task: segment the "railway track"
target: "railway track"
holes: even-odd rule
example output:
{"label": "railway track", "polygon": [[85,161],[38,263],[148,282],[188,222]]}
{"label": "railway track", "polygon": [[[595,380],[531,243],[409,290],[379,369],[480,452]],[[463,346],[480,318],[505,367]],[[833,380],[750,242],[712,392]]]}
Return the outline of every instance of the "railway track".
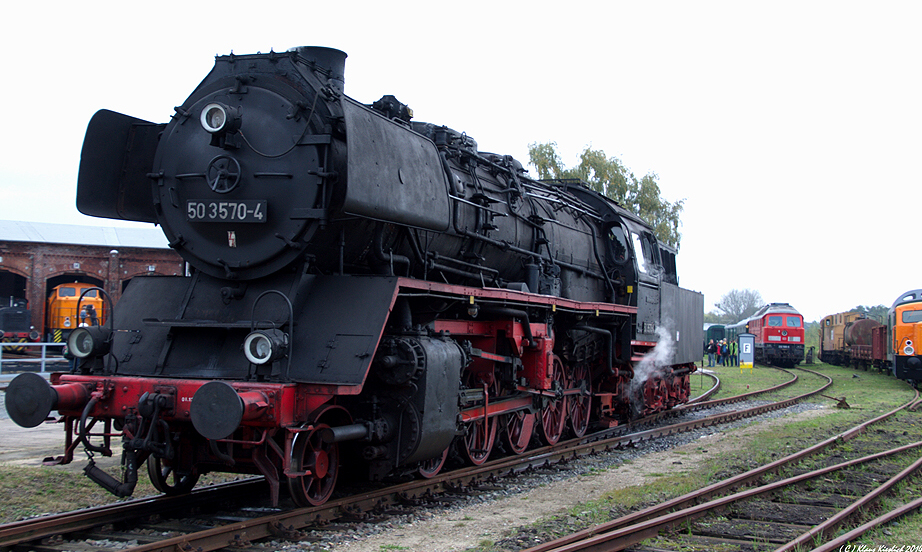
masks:
{"label": "railway track", "polygon": [[[871,425],[887,423],[895,414],[906,410],[920,398],[917,391],[914,399],[893,410],[783,458],[684,495],[576,533],[530,548],[527,552],[622,551],[662,533],[673,534],[676,542],[692,546],[736,545],[747,546],[773,544],[777,551],[812,550],[817,542],[829,541],[814,550],[833,551],[873,528],[919,508],[922,504],[915,500],[887,512],[834,540],[828,540],[852,517],[876,502],[894,486],[922,469],[922,442],[912,442],[899,447],[877,446],[877,451],[847,461],[833,462],[841,454],[839,445],[857,440]],[[874,462],[899,454],[915,456],[904,469],[894,470],[891,465],[877,468],[878,477],[862,477],[849,470],[857,465]],[[832,464],[819,469],[805,470],[769,483],[759,484],[771,475],[822,453],[827,458],[812,458],[814,464]],[[851,489],[842,494],[834,485],[827,485],[833,473],[854,480]],[[813,487],[818,492],[804,491],[798,486],[808,481],[820,482]],[[752,487],[739,493],[734,490],[747,485]],[[775,497],[770,500],[756,499],[764,496]],[[861,449],[875,448],[868,444]]]}
{"label": "railway track", "polygon": [[[720,384],[715,377],[715,385],[680,413],[697,418],[657,428],[637,429],[638,424],[613,431],[538,449],[526,454],[492,461],[480,466],[453,471],[428,480],[416,480],[369,491],[362,491],[319,507],[293,510],[250,508],[242,512],[215,514],[215,518],[192,525],[166,521],[165,527],[151,518],[165,518],[176,507],[184,512],[195,511],[199,504],[212,504],[222,501],[209,494],[211,489],[202,489],[186,497],[145,499],[102,508],[0,526],[0,548],[12,550],[33,550],[36,542],[43,543],[42,551],[76,549],[72,538],[90,538],[96,550],[101,549],[99,526],[106,526],[112,541],[122,541],[116,548],[138,551],[170,550],[195,551],[215,550],[229,546],[246,548],[247,543],[266,538],[303,539],[307,528],[320,528],[345,520],[368,521],[465,494],[494,489],[506,479],[538,470],[554,470],[580,458],[635,445],[639,442],[729,422],[778,409],[824,390],[832,381],[827,381],[822,387],[797,397],[758,407],[706,416],[696,415],[692,411],[719,407],[745,398],[731,397],[716,401],[699,400],[713,393]],[[773,388],[746,394],[745,399],[792,384],[798,379],[793,374],[789,382]],[[247,485],[259,485],[248,482],[240,487],[232,486],[231,494],[242,495]],[[141,532],[122,530],[120,526],[133,523],[142,527]],[[195,517],[203,519],[209,517],[199,512]],[[652,420],[644,420],[645,425],[653,424]]]}

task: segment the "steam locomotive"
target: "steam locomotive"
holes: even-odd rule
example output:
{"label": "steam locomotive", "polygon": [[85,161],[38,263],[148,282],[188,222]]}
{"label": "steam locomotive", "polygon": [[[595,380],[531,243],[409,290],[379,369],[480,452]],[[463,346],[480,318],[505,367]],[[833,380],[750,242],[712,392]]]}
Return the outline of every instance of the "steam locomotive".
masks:
{"label": "steam locomotive", "polygon": [[[685,403],[702,339],[703,296],[678,286],[674,249],[658,242],[648,224],[579,181],[533,181],[512,157],[480,152],[472,137],[447,127],[413,121],[410,108],[389,95],[367,106],[344,95],[344,52],[310,46],[281,53],[217,56],[214,68],[164,125],[104,110],[95,114],[87,129],[78,177],[77,208],[98,217],[157,223],[190,267],[189,277],[135,277],[104,324],[78,328],[69,336],[69,350],[77,359],[72,372],[53,374],[50,383],[33,374],[21,374],[8,386],[6,405],[14,421],[33,428],[57,409],[66,428],[64,463],[82,446],[91,457],[85,474],[117,496],[131,495],[144,461],[153,484],[164,493],[186,493],[203,473],[215,471],[263,474],[276,503],[284,485],[299,506],[328,501],[341,474],[378,480],[397,474],[436,475],[450,456],[479,465],[494,453],[521,454],[536,441],[547,443]],[[94,465],[93,454],[112,454],[113,440],[122,439],[123,471],[118,478]]]}

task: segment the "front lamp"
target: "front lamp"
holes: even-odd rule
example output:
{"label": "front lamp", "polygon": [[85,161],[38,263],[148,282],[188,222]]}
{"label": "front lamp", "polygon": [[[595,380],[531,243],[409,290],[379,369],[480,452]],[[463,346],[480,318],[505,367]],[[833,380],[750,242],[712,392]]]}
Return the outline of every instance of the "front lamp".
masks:
{"label": "front lamp", "polygon": [[231,133],[235,131],[239,128],[239,115],[236,109],[218,102],[214,102],[205,106],[201,113],[200,122],[203,128],[211,134],[226,133]]}
{"label": "front lamp", "polygon": [[253,364],[260,365],[275,361],[286,356],[289,346],[289,338],[287,333],[277,329],[270,329],[268,330],[259,330],[251,332],[246,338],[244,342],[244,352],[248,360]]}
{"label": "front lamp", "polygon": [[914,354],[914,350],[913,343],[911,340],[907,340],[903,343],[905,344],[903,351],[904,355],[909,356],[915,355]]}
{"label": "front lamp", "polygon": [[71,354],[78,358],[96,357],[106,355],[109,351],[111,340],[111,330],[102,326],[89,326],[76,328],[69,336],[67,342],[68,349]]}

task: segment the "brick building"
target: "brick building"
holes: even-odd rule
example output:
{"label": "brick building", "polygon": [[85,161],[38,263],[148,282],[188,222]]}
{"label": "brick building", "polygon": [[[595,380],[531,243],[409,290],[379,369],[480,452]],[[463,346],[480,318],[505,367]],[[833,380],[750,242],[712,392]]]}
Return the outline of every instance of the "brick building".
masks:
{"label": "brick building", "polygon": [[41,330],[44,326],[43,322],[46,298],[53,288],[61,283],[80,282],[92,284],[105,289],[116,302],[132,278],[142,274],[182,275],[186,267],[180,256],[168,247],[166,238],[159,228],[121,228],[69,225],[15,221],[0,221],[0,301],[8,302],[10,297],[27,299],[34,329]]}

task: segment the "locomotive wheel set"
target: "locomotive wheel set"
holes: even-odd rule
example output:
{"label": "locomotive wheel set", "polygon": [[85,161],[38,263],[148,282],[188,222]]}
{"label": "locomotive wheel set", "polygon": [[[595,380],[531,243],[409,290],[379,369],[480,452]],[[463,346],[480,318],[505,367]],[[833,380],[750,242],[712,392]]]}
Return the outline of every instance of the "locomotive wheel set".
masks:
{"label": "locomotive wheel set", "polygon": [[[446,127],[412,121],[410,109],[389,95],[369,106],[343,95],[344,52],[325,48],[300,48],[284,53],[218,56],[213,70],[164,125],[103,110],[91,119],[83,146],[76,204],[85,215],[159,223],[173,248],[189,263],[191,276],[135,278],[103,325],[76,329],[67,342],[77,361],[71,372],[53,374],[50,384],[34,374],[19,375],[8,387],[6,405],[13,421],[32,428],[57,409],[66,430],[64,464],[82,447],[90,455],[86,475],[118,496],[131,495],[143,461],[156,488],[167,493],[188,492],[201,474],[214,471],[264,474],[276,502],[283,485],[300,506],[328,501],[340,476],[378,479],[413,472],[430,478],[454,455],[477,465],[498,451],[518,455],[538,441],[548,443],[672,407],[689,399],[689,377],[699,357],[704,298],[678,286],[673,250],[657,241],[647,223],[577,181],[535,181],[510,157],[479,152],[471,137]],[[118,479],[94,466],[93,454],[108,455],[121,438],[124,474]]]}

